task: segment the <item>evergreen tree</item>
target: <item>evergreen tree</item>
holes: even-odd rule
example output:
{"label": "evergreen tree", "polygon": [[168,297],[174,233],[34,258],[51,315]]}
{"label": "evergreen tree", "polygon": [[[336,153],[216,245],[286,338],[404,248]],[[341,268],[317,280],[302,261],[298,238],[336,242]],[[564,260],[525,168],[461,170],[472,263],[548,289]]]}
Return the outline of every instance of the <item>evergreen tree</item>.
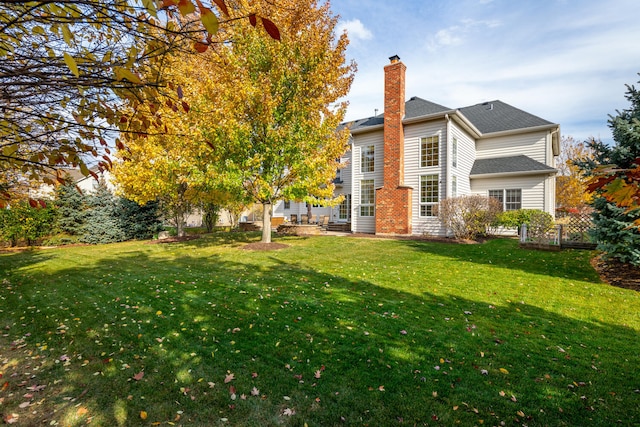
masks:
{"label": "evergreen tree", "polygon": [[57,208],[57,220],[56,225],[59,230],[70,235],[78,235],[82,234],[86,213],[84,209],[86,202],[86,196],[79,191],[75,185],[70,183],[70,184],[59,186],[56,191],[56,198],[54,203]]}
{"label": "evergreen tree", "polygon": [[87,197],[87,210],[83,232],[82,241],[86,243],[97,244],[125,241],[126,233],[123,229],[117,213],[116,204],[116,199],[107,187],[105,183],[101,180],[95,192]]}
{"label": "evergreen tree", "polygon": [[[588,175],[597,175],[602,173],[597,169],[607,165],[611,169],[617,171],[618,177],[625,181],[625,171],[632,171],[636,162],[640,157],[640,93],[632,86],[627,86],[626,98],[631,104],[630,108],[622,111],[618,111],[616,116],[610,116],[609,126],[612,130],[614,142],[611,146],[595,140],[589,141],[588,145],[593,151],[594,157],[576,162]],[[640,209],[631,210],[607,200],[605,190],[601,188],[596,194],[593,201],[594,213],[594,226],[593,235],[598,243],[598,249],[602,250],[609,257],[615,258],[622,262],[640,265],[640,229],[633,223],[640,218]]]}
{"label": "evergreen tree", "polygon": [[156,233],[162,230],[162,223],[159,218],[159,203],[155,200],[142,205],[125,198],[118,198],[116,213],[121,229],[124,231],[126,240],[135,239],[149,239]]}

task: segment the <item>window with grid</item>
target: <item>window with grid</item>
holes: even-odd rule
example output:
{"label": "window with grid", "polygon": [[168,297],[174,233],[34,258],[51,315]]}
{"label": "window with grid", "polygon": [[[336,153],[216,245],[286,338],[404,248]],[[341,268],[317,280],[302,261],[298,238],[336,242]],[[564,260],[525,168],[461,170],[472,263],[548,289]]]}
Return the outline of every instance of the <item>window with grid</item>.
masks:
{"label": "window with grid", "polygon": [[452,167],[457,167],[458,147],[458,142],[457,138],[454,137],[452,143]]}
{"label": "window with grid", "polygon": [[428,217],[435,216],[435,207],[439,200],[439,178],[437,174],[432,175],[425,175],[420,177],[420,217]]}
{"label": "window with grid", "polygon": [[375,197],[374,180],[362,180],[360,183],[360,216],[365,217],[370,217],[374,216],[374,207]]}
{"label": "window with grid", "polygon": [[427,167],[438,166],[439,162],[439,138],[436,134],[436,136],[426,137],[421,138],[421,156],[420,154],[421,164],[420,162],[421,167]]}
{"label": "window with grid", "polygon": [[457,197],[457,176],[453,175],[452,177],[451,184],[451,196],[453,197]]}
{"label": "window with grid", "polygon": [[505,202],[504,206],[506,211],[511,210],[516,210],[521,209],[522,204],[522,200],[521,189],[506,189],[505,192]]}
{"label": "window with grid", "polygon": [[498,200],[503,207],[504,210],[504,190],[489,190],[488,194],[489,198],[492,198]]}
{"label": "window with grid", "polygon": [[489,190],[489,197],[495,199],[499,201],[503,207],[504,211],[521,209],[522,205],[522,193],[521,189],[507,189],[505,190]]}
{"label": "window with grid", "polygon": [[284,201],[284,209],[290,209],[291,207],[291,202],[289,201]]}
{"label": "window with grid", "polygon": [[344,220],[350,219],[349,218],[349,212],[351,208],[351,195],[347,194],[342,202],[340,203],[339,208],[339,219]]}
{"label": "window with grid", "polygon": [[362,147],[361,156],[361,172],[363,173],[370,172],[374,172],[375,146],[374,145],[371,145]]}

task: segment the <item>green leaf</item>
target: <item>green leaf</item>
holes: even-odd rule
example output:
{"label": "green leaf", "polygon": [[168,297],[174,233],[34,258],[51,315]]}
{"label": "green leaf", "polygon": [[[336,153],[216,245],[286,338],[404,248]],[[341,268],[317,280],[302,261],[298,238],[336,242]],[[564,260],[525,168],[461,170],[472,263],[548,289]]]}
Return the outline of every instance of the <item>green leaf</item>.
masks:
{"label": "green leaf", "polygon": [[77,77],[79,77],[79,72],[78,67],[75,60],[74,59],[68,52],[64,52],[64,60],[66,64],[73,74]]}
{"label": "green leaf", "polygon": [[198,1],[199,6],[201,14],[201,20],[205,28],[209,34],[217,34],[219,26],[219,22],[217,16],[209,9],[205,7]]}
{"label": "green leaf", "polygon": [[152,16],[157,19],[157,10],[156,5],[154,0],[142,0],[142,3],[151,16]]}

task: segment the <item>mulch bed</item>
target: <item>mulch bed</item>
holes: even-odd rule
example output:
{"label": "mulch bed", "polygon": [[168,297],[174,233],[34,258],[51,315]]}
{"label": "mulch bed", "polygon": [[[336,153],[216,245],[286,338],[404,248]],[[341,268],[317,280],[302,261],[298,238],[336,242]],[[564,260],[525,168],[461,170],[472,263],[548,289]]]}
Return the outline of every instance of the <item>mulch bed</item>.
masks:
{"label": "mulch bed", "polygon": [[613,286],[640,291],[640,267],[636,267],[631,265],[622,263],[614,260],[605,260],[600,255],[591,259],[591,264],[598,273],[599,273],[601,280]]}

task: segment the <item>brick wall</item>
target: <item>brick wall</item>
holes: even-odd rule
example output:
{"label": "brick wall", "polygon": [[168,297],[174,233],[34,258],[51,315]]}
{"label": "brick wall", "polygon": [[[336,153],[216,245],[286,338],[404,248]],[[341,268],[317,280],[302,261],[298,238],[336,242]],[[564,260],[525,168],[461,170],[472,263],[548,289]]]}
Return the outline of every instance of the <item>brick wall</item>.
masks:
{"label": "brick wall", "polygon": [[381,188],[376,189],[376,234],[383,234],[396,235],[411,234],[412,230],[411,222],[412,188],[404,186],[404,131],[402,121],[405,114],[405,77],[406,67],[395,55],[385,69],[384,120],[384,149],[383,184]]}

